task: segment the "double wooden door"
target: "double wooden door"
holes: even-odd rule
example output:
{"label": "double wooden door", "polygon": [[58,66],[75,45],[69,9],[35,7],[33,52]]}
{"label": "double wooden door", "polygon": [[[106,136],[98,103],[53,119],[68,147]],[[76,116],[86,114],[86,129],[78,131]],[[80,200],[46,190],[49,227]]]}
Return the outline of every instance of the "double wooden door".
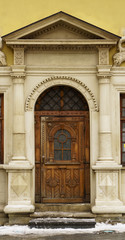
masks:
{"label": "double wooden door", "polygon": [[90,198],[90,174],[89,151],[89,123],[88,112],[83,116],[43,116],[38,113],[35,117],[35,142],[36,148],[35,155],[36,161],[35,168],[36,198],[36,202],[51,203],[62,203],[89,202]]}

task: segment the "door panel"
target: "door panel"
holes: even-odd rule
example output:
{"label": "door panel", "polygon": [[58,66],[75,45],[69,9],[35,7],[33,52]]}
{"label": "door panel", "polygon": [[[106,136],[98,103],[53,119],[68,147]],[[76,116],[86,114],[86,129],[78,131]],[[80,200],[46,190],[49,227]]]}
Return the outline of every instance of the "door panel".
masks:
{"label": "door panel", "polygon": [[88,117],[86,112],[85,116],[75,116],[71,117],[59,116],[52,116],[41,117],[40,115],[36,115],[36,202],[50,202],[54,203],[59,202],[71,203],[76,202],[89,202],[90,194],[90,181],[89,152],[89,122]]}

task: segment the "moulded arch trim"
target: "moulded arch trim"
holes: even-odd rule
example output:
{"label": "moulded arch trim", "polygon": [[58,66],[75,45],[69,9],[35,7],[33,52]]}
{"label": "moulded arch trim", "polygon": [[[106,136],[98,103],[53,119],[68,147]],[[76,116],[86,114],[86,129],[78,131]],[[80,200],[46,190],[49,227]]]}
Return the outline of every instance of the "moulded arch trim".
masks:
{"label": "moulded arch trim", "polygon": [[98,106],[94,95],[90,89],[81,81],[75,78],[67,76],[52,76],[54,77],[50,77],[42,81],[35,86],[29,95],[26,100],[25,107],[25,111],[33,111],[34,109],[35,104],[37,99],[38,99],[39,95],[47,89],[54,86],[59,85],[64,85],[72,87],[79,91],[85,98],[86,99],[90,109],[95,110],[93,111],[98,111]]}
{"label": "moulded arch trim", "polygon": [[[74,137],[75,139],[76,135],[74,129],[69,126],[65,124],[65,126],[63,123],[62,125],[64,125],[63,128],[63,129],[68,131],[73,139]],[[50,132],[50,136],[51,138],[54,134],[55,135],[56,132],[60,129],[61,125],[57,125],[58,126],[53,127],[53,128]]]}

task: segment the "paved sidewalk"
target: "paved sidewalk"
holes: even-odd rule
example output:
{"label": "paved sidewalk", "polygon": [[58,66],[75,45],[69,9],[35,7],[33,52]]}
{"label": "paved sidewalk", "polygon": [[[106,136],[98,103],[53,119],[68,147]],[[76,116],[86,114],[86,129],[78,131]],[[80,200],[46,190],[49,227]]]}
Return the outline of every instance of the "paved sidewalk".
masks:
{"label": "paved sidewalk", "polygon": [[112,233],[98,232],[100,233],[85,234],[81,234],[65,235],[48,236],[45,237],[44,235],[42,238],[42,236],[31,234],[33,235],[18,236],[20,235],[10,236],[0,236],[0,240],[30,240],[117,240],[125,240],[125,233]]}

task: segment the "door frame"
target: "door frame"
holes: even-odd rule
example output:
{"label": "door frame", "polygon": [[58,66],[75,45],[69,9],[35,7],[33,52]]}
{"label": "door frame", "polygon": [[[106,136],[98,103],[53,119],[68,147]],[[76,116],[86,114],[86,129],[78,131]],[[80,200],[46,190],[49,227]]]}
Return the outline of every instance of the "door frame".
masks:
{"label": "door frame", "polygon": [[[89,113],[89,111],[63,111],[62,112],[58,111],[39,111],[37,112],[36,110],[35,115],[38,118],[40,118],[40,121],[39,121],[41,125],[41,117],[48,117],[48,116],[52,117],[56,116],[61,117],[61,116],[70,117],[79,117],[77,116],[82,117],[84,117],[89,119],[89,120],[90,121]],[[90,122],[89,121],[89,174],[90,174]],[[40,196],[41,194],[41,180],[40,182],[40,186],[39,184],[40,190]],[[40,179],[42,179],[41,172],[40,174]],[[90,203],[90,198],[89,196],[89,201],[86,202],[89,203]],[[85,188],[86,188],[85,186],[85,182],[83,183]],[[81,203],[85,203],[85,200],[84,202],[82,201]],[[89,194],[91,194],[90,191],[89,189]],[[40,202],[42,203],[39,199],[39,204]],[[41,135],[41,131],[40,129],[40,133]],[[35,179],[35,183],[36,185],[36,181]],[[35,146],[36,148],[36,143]],[[35,177],[36,179],[36,174]],[[36,195],[36,190],[35,193]],[[73,203],[72,201],[71,203]],[[41,126],[40,127],[41,129]]]}

